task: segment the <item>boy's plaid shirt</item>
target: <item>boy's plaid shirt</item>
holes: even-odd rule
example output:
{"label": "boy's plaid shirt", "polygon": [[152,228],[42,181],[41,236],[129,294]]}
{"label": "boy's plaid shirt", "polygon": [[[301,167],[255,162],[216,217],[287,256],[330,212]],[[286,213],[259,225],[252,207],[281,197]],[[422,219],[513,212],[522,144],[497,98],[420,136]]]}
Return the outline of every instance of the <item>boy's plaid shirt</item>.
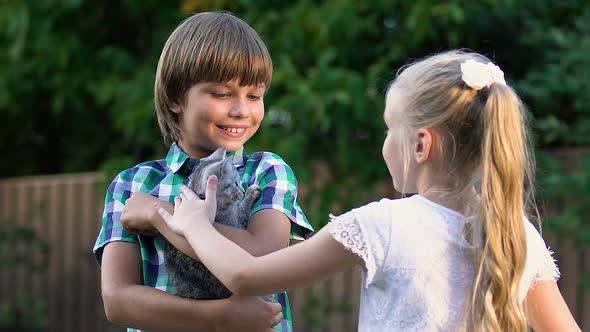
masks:
{"label": "boy's plaid shirt", "polygon": [[[133,192],[144,192],[165,201],[173,202],[174,197],[180,194],[181,185],[188,183],[189,176],[198,160],[193,160],[176,144],[172,144],[166,159],[145,162],[122,172],[113,180],[107,191],[101,229],[93,250],[99,265],[101,264],[102,250],[107,243],[114,241],[137,243],[140,247],[142,259],[144,284],[171,293],[175,292],[169,281],[164,260],[164,253],[168,242],[160,235],[153,237],[130,234],[121,226],[120,217],[126,201]],[[246,156],[243,148],[233,153],[233,162],[242,176],[242,184],[245,188],[254,183],[258,184],[262,190],[261,196],[253,206],[251,214],[264,209],[273,209],[283,212],[292,222],[291,237],[295,239],[305,238],[314,230],[296,201],[297,191],[297,182],[293,171],[278,155],[267,152],[259,152]],[[283,293],[275,295],[276,300],[283,305],[283,322],[275,327],[279,331],[292,331],[292,319],[287,294]],[[132,328],[127,331],[137,331]]]}

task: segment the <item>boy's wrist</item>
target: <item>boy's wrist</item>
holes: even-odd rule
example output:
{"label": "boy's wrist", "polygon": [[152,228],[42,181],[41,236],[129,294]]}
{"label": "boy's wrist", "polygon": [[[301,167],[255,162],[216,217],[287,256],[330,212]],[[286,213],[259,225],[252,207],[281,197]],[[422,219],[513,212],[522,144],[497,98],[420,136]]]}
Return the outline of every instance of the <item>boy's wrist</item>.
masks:
{"label": "boy's wrist", "polygon": [[161,232],[162,224],[165,222],[156,210],[156,213],[151,216],[148,221],[149,221],[150,225],[154,228],[159,232]]}
{"label": "boy's wrist", "polygon": [[196,314],[196,315],[203,318],[202,320],[208,331],[220,332],[225,330],[223,328],[223,323],[226,319],[225,314],[225,307],[227,300],[221,299],[223,300],[207,300],[207,305],[205,306],[207,311],[205,315],[203,315],[202,307],[199,309],[195,309],[199,311]]}
{"label": "boy's wrist", "polygon": [[[153,211],[148,220],[151,226],[161,233],[162,229],[162,228],[165,224],[165,222],[161,216],[158,212],[154,207]],[[162,207],[171,214],[174,212],[174,207],[171,203],[164,201],[159,200],[161,201],[158,201],[159,205]]]}

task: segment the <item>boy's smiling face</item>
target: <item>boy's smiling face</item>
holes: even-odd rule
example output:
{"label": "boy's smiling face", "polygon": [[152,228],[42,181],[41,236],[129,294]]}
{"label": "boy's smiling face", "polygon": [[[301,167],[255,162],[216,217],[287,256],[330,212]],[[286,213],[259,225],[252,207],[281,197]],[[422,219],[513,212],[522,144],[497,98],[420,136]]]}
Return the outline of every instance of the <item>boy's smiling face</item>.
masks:
{"label": "boy's smiling face", "polygon": [[193,158],[201,158],[208,155],[221,146],[225,146],[228,151],[235,151],[242,147],[257,131],[264,116],[264,103],[263,99],[265,91],[264,83],[258,86],[239,86],[237,80],[224,83],[215,83],[209,82],[197,84],[187,91],[185,105],[176,104],[172,107],[172,111],[178,114],[182,138],[178,143],[183,150]]}

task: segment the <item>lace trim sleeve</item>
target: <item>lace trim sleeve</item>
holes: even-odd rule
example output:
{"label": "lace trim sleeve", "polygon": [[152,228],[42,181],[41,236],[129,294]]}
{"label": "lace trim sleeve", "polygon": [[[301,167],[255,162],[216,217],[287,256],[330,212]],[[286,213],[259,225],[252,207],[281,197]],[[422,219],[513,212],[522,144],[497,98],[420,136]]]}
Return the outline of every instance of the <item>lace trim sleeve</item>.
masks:
{"label": "lace trim sleeve", "polygon": [[523,276],[528,276],[529,283],[527,289],[522,291],[526,292],[531,289],[537,284],[544,281],[557,281],[561,275],[553,255],[553,251],[547,247],[546,243],[538,232],[530,222],[527,222],[526,228],[527,234],[527,264]]}
{"label": "lace trim sleeve", "polygon": [[544,257],[540,263],[531,283],[530,288],[534,287],[538,282],[547,281],[557,281],[560,277],[560,272],[555,260],[553,257],[553,251],[547,247]]}
{"label": "lace trim sleeve", "polygon": [[367,239],[357,218],[353,212],[350,212],[340,216],[330,215],[330,227],[329,231],[336,241],[340,243],[348,250],[358,255],[364,262],[367,273],[365,287],[372,283],[375,277],[377,271],[377,267],[374,259],[370,253],[368,247]]}

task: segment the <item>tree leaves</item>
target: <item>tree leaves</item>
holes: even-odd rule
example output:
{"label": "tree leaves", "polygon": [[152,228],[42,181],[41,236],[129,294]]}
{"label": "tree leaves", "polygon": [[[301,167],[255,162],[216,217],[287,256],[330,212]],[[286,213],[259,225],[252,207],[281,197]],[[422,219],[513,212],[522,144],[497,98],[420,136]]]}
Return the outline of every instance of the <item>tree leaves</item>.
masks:
{"label": "tree leaves", "polygon": [[[338,213],[384,194],[393,195],[393,190],[373,190],[391,182],[382,159],[384,93],[388,83],[399,68],[408,62],[435,52],[458,47],[471,49],[495,58],[506,74],[507,80],[518,89],[536,120],[535,135],[541,148],[569,145],[588,145],[590,96],[586,87],[590,73],[590,4],[582,1],[490,0],[476,2],[419,0],[377,0],[369,2],[302,0],[292,2],[252,0],[230,1],[219,0],[170,2],[129,0],[124,1],[58,0],[47,1],[7,0],[0,3],[0,128],[3,132],[0,153],[10,158],[10,162],[0,164],[0,170],[4,176],[120,168],[151,158],[162,158],[165,150],[155,118],[153,103],[153,82],[159,54],[168,35],[188,14],[207,9],[229,10],[249,23],[269,46],[275,69],[271,90],[265,97],[267,116],[260,130],[247,145],[248,151],[269,150],[281,155],[291,164],[302,183],[310,184],[322,180],[313,166],[318,161],[330,170],[330,180],[302,195],[302,203],[316,226],[325,223],[328,212]],[[568,182],[557,170],[547,170],[557,181],[545,184],[550,189]]]}

